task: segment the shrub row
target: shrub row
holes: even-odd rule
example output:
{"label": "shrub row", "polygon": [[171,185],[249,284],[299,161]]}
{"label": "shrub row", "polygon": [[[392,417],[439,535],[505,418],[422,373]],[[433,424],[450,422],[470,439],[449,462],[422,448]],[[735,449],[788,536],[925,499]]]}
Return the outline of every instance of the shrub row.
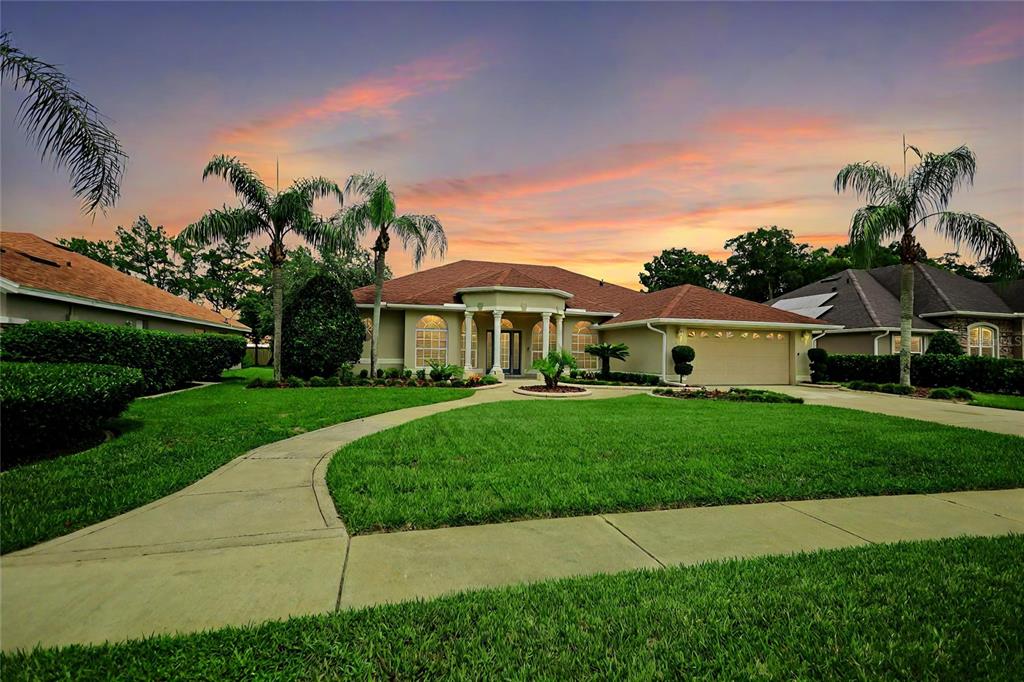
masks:
{"label": "shrub row", "polygon": [[222,371],[240,362],[245,352],[245,340],[241,336],[220,334],[179,334],[88,322],[31,322],[5,329],[0,339],[3,360],[45,362],[82,362],[139,368],[142,372],[145,393],[156,393],[176,388],[188,382],[218,378]]}
{"label": "shrub row", "polygon": [[[996,358],[962,355],[927,354],[913,356],[911,363],[912,384],[927,387],[948,387],[957,386],[981,392],[1024,394],[1024,361],[1014,359]],[[829,381],[846,382],[859,380],[877,383],[894,383],[899,381],[899,355],[828,355],[826,377]]]}
{"label": "shrub row", "polygon": [[101,421],[120,415],[134,397],[142,393],[143,377],[139,369],[97,364],[4,362],[0,371],[0,424],[4,462],[29,460],[31,456],[58,450],[91,433],[97,432]]}
{"label": "shrub row", "polygon": [[308,381],[296,376],[291,376],[280,382],[276,382],[271,379],[254,378],[247,383],[248,388],[310,388],[352,386],[421,387],[476,387],[496,384],[500,381],[492,375],[473,375],[464,379],[457,377],[447,379],[413,378],[411,371],[410,376],[382,377],[371,379],[367,376],[348,377],[331,376],[326,378],[317,376],[311,377]]}
{"label": "shrub row", "polygon": [[682,399],[703,399],[763,403],[803,404],[803,399],[785,394],[768,390],[741,388],[733,388],[727,391],[703,388],[695,390],[658,388],[654,390],[653,394]]}
{"label": "shrub row", "polygon": [[914,393],[913,387],[895,383],[878,383],[859,380],[855,380],[846,383],[845,386],[853,390],[877,392],[901,395],[910,395]]}
{"label": "shrub row", "polygon": [[569,373],[570,381],[575,381],[579,383],[599,385],[617,385],[622,384],[631,385],[656,386],[661,383],[660,377],[656,375],[627,372],[611,372],[606,376],[593,372],[581,370],[571,370]]}

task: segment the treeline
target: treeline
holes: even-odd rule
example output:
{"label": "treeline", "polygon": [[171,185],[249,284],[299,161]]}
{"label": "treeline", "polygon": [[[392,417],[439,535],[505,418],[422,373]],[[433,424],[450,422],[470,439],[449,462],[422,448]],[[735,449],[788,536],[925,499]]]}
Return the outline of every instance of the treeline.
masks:
{"label": "treeline", "polygon": [[[146,216],[140,216],[129,228],[118,226],[112,240],[90,240],[82,237],[60,238],[57,242],[68,249],[138,278],[152,285],[220,312],[233,310],[241,322],[252,329],[251,340],[258,342],[271,335],[273,326],[271,267],[266,248],[255,248],[248,239],[228,239],[208,247],[199,247],[180,238],[169,235],[162,225],[153,226]],[[282,271],[285,302],[316,275],[322,273],[329,274],[350,289],[374,283],[373,262],[368,252],[361,249],[348,254],[325,251],[314,252],[303,245],[290,250]]]}
{"label": "treeline", "polygon": [[[875,267],[898,264],[900,260],[897,242],[876,251],[868,264],[847,245],[839,245],[831,249],[796,242],[792,231],[775,226],[761,227],[728,240],[723,246],[733,254],[723,262],[685,248],[668,248],[644,265],[644,271],[638,274],[640,282],[647,291],[655,291],[684,284],[691,284],[720,291],[751,300],[763,302],[848,268]],[[1019,263],[1009,270],[994,269],[987,263],[974,264],[963,261],[957,253],[946,253],[938,258],[928,258],[925,253],[920,261],[977,281],[993,281],[1018,277],[1021,270]]]}

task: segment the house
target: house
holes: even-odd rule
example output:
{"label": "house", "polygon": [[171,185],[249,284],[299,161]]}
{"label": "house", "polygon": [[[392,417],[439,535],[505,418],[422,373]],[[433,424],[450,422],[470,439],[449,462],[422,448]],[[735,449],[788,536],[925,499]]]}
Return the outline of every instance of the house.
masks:
{"label": "house", "polygon": [[[912,322],[912,353],[922,353],[927,348],[930,336],[940,330],[948,330],[956,336],[968,354],[1021,359],[1024,330],[1024,281],[1005,283],[981,283],[932,266],[915,263],[914,308]],[[900,264],[866,270],[849,269],[807,285],[770,301],[773,307],[844,326],[840,329],[828,330],[815,344],[831,353],[888,354],[900,351]]]}
{"label": "house", "polygon": [[180,333],[216,332],[245,333],[249,328],[219,314],[30,233],[0,232],[0,325],[20,324],[32,320],[55,321],[81,320]]}
{"label": "house", "polygon": [[[652,374],[670,378],[674,375],[670,351],[674,345],[691,345],[697,354],[689,384],[790,384],[808,376],[806,356],[813,334],[834,327],[810,317],[689,285],[646,294],[552,266],[464,260],[390,280],[383,286],[378,355],[378,367],[425,368],[430,360],[463,366],[468,373],[493,373],[499,376],[532,373],[532,363],[552,349],[569,349],[582,370],[599,370],[599,360],[583,352],[586,346],[599,342],[624,343],[631,349],[628,360],[612,363],[615,370]],[[370,328],[375,288],[369,285],[353,291],[357,306],[364,311],[364,323]],[[361,366],[369,365],[369,341],[365,342]]]}

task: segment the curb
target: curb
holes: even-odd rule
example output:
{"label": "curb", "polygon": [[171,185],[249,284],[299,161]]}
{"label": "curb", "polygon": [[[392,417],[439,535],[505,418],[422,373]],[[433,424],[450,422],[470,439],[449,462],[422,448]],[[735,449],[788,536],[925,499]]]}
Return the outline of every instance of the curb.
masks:
{"label": "curb", "polygon": [[523,388],[513,388],[513,393],[521,395],[539,398],[559,399],[583,397],[593,395],[591,391],[585,389],[581,392],[563,393],[541,393],[527,390]]}

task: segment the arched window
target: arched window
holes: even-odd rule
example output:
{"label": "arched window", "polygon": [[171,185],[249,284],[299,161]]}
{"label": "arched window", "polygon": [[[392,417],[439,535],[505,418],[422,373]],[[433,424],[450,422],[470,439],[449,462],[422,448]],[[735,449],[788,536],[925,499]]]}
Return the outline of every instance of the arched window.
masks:
{"label": "arched window", "polygon": [[[541,358],[546,354],[543,348],[543,323],[542,321],[535,324],[532,331],[531,342],[531,362]],[[548,323],[549,335],[549,346],[547,350],[549,352],[555,348],[556,344],[556,328],[554,324],[550,322]]]}
{"label": "arched window", "polygon": [[973,355],[992,357],[998,357],[998,331],[994,326],[983,323],[979,323],[968,326],[968,354]]}
{"label": "arched window", "polygon": [[[475,368],[479,366],[477,362],[478,358],[477,352],[478,342],[478,334],[475,319],[471,320],[471,353],[470,366]],[[460,341],[464,344],[466,325],[464,319],[460,328]],[[459,358],[461,362],[464,358],[464,347],[463,349],[463,356]]]}
{"label": "arched window", "polygon": [[599,358],[585,353],[585,348],[590,345],[598,343],[598,335],[591,327],[591,323],[586,321],[578,321],[573,327],[571,341],[571,352],[576,360],[577,364],[580,369],[590,371],[599,369],[600,362]]}
{"label": "arched window", "polygon": [[421,318],[417,323],[415,333],[415,367],[420,368],[428,367],[428,359],[443,363],[447,363],[448,332],[446,323],[442,317],[434,315],[428,315]]}
{"label": "arched window", "polygon": [[513,329],[513,324],[510,319],[503,317],[500,324],[502,329]]}

